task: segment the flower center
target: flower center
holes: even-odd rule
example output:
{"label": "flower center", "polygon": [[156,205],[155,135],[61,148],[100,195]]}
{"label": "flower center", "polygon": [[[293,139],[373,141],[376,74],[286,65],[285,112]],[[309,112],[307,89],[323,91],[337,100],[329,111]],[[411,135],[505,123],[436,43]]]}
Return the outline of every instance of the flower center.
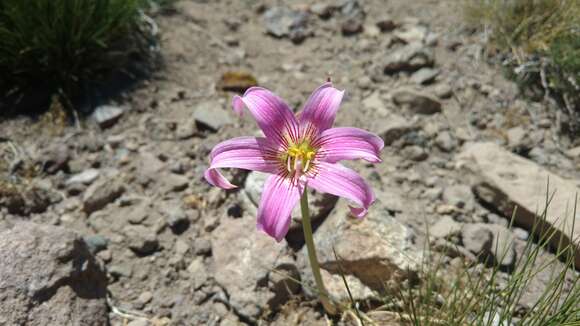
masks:
{"label": "flower center", "polygon": [[312,160],[314,159],[316,154],[316,150],[306,141],[302,141],[301,143],[293,144],[287,149],[285,160],[286,165],[288,172],[295,173],[293,172],[303,173],[307,172],[311,165]]}

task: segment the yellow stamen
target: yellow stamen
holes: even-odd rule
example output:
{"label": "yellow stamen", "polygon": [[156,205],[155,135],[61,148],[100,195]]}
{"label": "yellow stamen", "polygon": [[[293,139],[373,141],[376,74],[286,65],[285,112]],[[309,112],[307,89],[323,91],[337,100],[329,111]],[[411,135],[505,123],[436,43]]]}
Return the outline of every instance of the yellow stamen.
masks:
{"label": "yellow stamen", "polygon": [[316,150],[306,141],[301,141],[303,142],[292,144],[287,150],[286,155],[282,158],[286,165],[289,172],[300,172],[298,173],[307,172],[312,165],[311,162],[315,158],[316,154]]}

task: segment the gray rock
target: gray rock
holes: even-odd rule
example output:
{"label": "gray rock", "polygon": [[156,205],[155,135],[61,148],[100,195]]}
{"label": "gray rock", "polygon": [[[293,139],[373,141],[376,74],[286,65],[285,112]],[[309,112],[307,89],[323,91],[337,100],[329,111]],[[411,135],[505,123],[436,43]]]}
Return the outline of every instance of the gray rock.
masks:
{"label": "gray rock", "polygon": [[434,224],[430,227],[429,231],[431,236],[438,238],[447,238],[461,234],[462,224],[457,222],[449,216],[443,216]]}
{"label": "gray rock", "polygon": [[108,246],[109,240],[105,237],[101,235],[98,234],[82,237],[85,242],[89,251],[94,255],[103,250],[106,250]]}
{"label": "gray rock", "polygon": [[425,67],[427,68],[422,68],[417,71],[412,75],[411,80],[413,82],[420,85],[425,85],[430,83],[434,81],[436,77],[440,74],[440,70],[438,69],[431,68]]}
{"label": "gray rock", "polygon": [[117,178],[110,178],[108,179],[102,179],[91,185],[86,191],[83,197],[83,209],[88,215],[103,208],[110,203],[111,203],[121,196],[125,192],[125,187]]}
{"label": "gray rock", "polygon": [[396,30],[394,34],[395,39],[402,42],[406,44],[424,44],[429,31],[427,27],[422,25],[412,24],[404,24],[401,28]]}
{"label": "gray rock", "polygon": [[60,144],[57,143],[49,145],[45,150],[44,148],[39,156],[38,163],[42,166],[43,170],[50,174],[54,174],[59,171],[65,170],[71,157],[71,154],[68,148],[65,144]]}
{"label": "gray rock", "polygon": [[427,94],[408,88],[399,88],[392,93],[393,102],[397,105],[407,109],[411,112],[417,114],[422,114],[429,115],[441,112],[442,108],[441,104],[438,100]]}
{"label": "gray rock", "polygon": [[[507,217],[511,217],[516,206],[515,223],[522,226],[527,230],[535,230],[538,234],[542,229],[556,232],[551,238],[551,243],[556,249],[560,245],[566,246],[571,244],[580,249],[580,243],[571,241],[569,234],[580,234],[580,223],[573,223],[578,217],[573,216],[570,208],[574,201],[574,196],[579,190],[577,184],[573,181],[565,179],[524,158],[513,154],[493,143],[475,143],[467,146],[458,158],[458,166],[466,167],[473,177],[474,190],[479,199],[494,207]],[[550,202],[547,215],[545,219],[535,214],[544,211],[546,200],[546,186],[549,178],[550,196],[554,192]],[[576,266],[580,266],[580,250],[576,250],[575,256]],[[533,228],[536,223],[545,223],[546,228]],[[552,189],[557,189],[556,193]]]}
{"label": "gray rock", "polygon": [[340,8],[340,14],[346,17],[364,16],[365,14],[362,6],[358,0],[340,0],[338,4]]}
{"label": "gray rock", "polygon": [[[370,209],[366,217],[360,220],[350,216],[349,209],[344,201],[340,201],[335,209],[314,234],[314,239],[317,246],[319,260],[322,268],[331,274],[339,275],[341,270],[344,274],[353,276],[370,288],[377,291],[383,291],[385,286],[396,286],[405,280],[414,278],[422,257],[413,245],[413,233],[406,227],[391,217],[389,211],[378,199]],[[303,248],[300,256],[301,266],[308,267],[306,248]],[[310,273],[309,267],[304,273]],[[338,262],[335,256],[339,257]]]}
{"label": "gray rock", "polygon": [[125,110],[121,107],[108,105],[104,105],[96,108],[92,115],[93,118],[98,124],[101,128],[108,128],[115,124],[120,118],[124,114]]}
{"label": "gray rock", "polygon": [[132,207],[130,212],[126,217],[130,224],[140,224],[147,219],[149,215],[151,212],[151,200],[144,200],[144,201]]}
{"label": "gray rock", "polygon": [[473,211],[475,204],[475,198],[472,191],[470,187],[465,185],[454,185],[445,188],[443,192],[443,201],[446,203],[461,209],[468,212]]}
{"label": "gray rock", "polygon": [[310,7],[310,12],[324,19],[327,19],[331,17],[333,12],[336,10],[336,7],[326,2],[317,2]]}
{"label": "gray rock", "polygon": [[90,253],[82,239],[76,234],[63,228],[18,221],[12,228],[0,231],[0,297],[0,325],[109,325],[107,300],[106,275]]}
{"label": "gray rock", "polygon": [[157,234],[152,230],[144,226],[140,225],[129,225],[131,226],[126,226],[123,230],[129,248],[137,254],[143,256],[151,254],[159,249],[159,242],[157,238]]}
{"label": "gray rock", "polygon": [[448,131],[441,131],[437,136],[435,140],[435,143],[439,149],[445,152],[452,152],[458,145],[457,139]]}
{"label": "gray rock", "polygon": [[89,185],[95,181],[99,176],[100,174],[99,170],[95,169],[88,169],[80,173],[75,175],[71,177],[66,181],[66,185],[70,185],[80,183],[85,185]]}
{"label": "gray rock", "polygon": [[462,231],[462,237],[463,243],[466,249],[479,256],[480,260],[484,261],[490,264],[495,264],[505,268],[509,268],[513,266],[516,260],[516,253],[514,245],[514,237],[510,230],[502,226],[498,225],[478,223],[472,224],[464,224]]}
{"label": "gray rock", "polygon": [[203,258],[197,257],[188,265],[187,269],[188,275],[189,273],[189,278],[192,283],[192,287],[197,290],[203,286],[206,282],[210,276],[204,263]]}
{"label": "gray rock", "polygon": [[413,44],[398,49],[389,54],[389,55],[380,61],[380,68],[384,74],[392,74],[402,72],[416,71],[421,68],[426,67],[430,67],[434,64],[433,51],[420,45]]}
{"label": "gray rock", "polygon": [[391,114],[383,120],[373,122],[371,129],[384,140],[385,145],[388,146],[394,142],[398,140],[406,134],[419,129],[419,127],[413,123],[410,119],[405,118],[397,114]]}
{"label": "gray rock", "polygon": [[428,158],[428,154],[422,147],[415,145],[404,147],[403,154],[407,159],[418,162],[426,160]]}
{"label": "gray rock", "polygon": [[451,87],[446,83],[441,83],[433,87],[433,93],[438,97],[442,99],[446,99],[451,97],[453,95],[453,91]]}
{"label": "gray rock", "polygon": [[[229,302],[236,310],[240,314],[251,320],[255,320],[263,313],[264,309],[268,309],[268,303],[277,296],[270,288],[259,286],[267,283],[270,278],[271,270],[277,268],[280,263],[288,264],[288,257],[286,253],[286,244],[284,240],[279,243],[263,233],[256,230],[256,223],[255,218],[225,219],[212,234],[213,257],[215,270],[220,272],[214,274],[215,280],[229,293]],[[245,236],[240,237],[241,233]]]}
{"label": "gray rock", "polygon": [[493,234],[489,229],[479,224],[465,224],[462,229],[462,236],[463,246],[471,252],[476,255],[480,255],[482,256],[489,255],[492,251]]}
{"label": "gray rock", "polygon": [[264,13],[263,17],[264,23],[267,33],[279,38],[285,37],[289,37],[293,42],[298,43],[302,42],[305,38],[309,36],[311,32],[308,29],[308,14],[302,11],[294,10],[284,7],[280,7],[276,6],[269,9]]}
{"label": "gray rock", "polygon": [[208,128],[212,131],[216,132],[223,127],[229,125],[233,123],[229,112],[223,109],[221,103],[214,101],[207,101],[198,104],[195,109],[193,116],[194,120],[202,127]]}

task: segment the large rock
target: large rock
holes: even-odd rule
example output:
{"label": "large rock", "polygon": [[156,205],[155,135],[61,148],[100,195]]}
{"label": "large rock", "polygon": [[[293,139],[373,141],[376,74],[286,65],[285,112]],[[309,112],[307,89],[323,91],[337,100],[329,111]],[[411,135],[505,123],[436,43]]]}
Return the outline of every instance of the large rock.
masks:
{"label": "large rock", "polygon": [[241,218],[224,220],[212,233],[212,240],[213,256],[215,264],[215,270],[220,272],[214,274],[215,280],[227,291],[230,305],[240,314],[251,320],[255,320],[268,309],[274,309],[283,302],[277,299],[284,296],[285,287],[280,286],[280,274],[292,271],[297,271],[293,262],[286,252],[286,241],[277,243],[274,239],[257,230],[255,218],[245,217]]}
{"label": "large rock", "polygon": [[[377,200],[373,205],[364,219],[357,219],[352,217],[345,201],[339,201],[336,208],[315,233],[314,238],[321,267],[332,274],[340,275],[341,272],[355,277],[365,285],[374,290],[381,291],[385,289],[385,285],[389,286],[399,284],[403,281],[416,276],[416,272],[421,260],[421,254],[414,248],[412,240],[413,235],[410,229],[398,222],[390,215],[389,210],[383,203]],[[307,249],[303,248],[301,257],[302,265],[306,265]],[[309,267],[305,273],[310,273]]]}
{"label": "large rock", "polygon": [[[503,213],[507,218],[511,217],[516,206],[515,223],[533,231],[544,233],[554,231],[556,235],[551,237],[551,244],[556,248],[561,241],[564,246],[571,244],[570,234],[577,238],[580,233],[580,212],[574,217],[573,212],[575,196],[580,190],[577,183],[563,178],[528,160],[513,154],[493,143],[484,142],[468,145],[458,158],[460,165],[468,168],[476,178],[473,188],[479,198]],[[549,196],[553,195],[544,220],[541,216],[546,207],[546,189],[549,180]],[[580,243],[576,242],[572,245],[576,248],[575,257],[576,266],[580,266]],[[540,226],[534,229],[535,224]]]}
{"label": "large rock", "polygon": [[106,300],[106,275],[96,263],[83,241],[78,235],[63,228],[24,222],[19,222],[11,228],[0,231],[0,325],[108,325],[108,314]]}

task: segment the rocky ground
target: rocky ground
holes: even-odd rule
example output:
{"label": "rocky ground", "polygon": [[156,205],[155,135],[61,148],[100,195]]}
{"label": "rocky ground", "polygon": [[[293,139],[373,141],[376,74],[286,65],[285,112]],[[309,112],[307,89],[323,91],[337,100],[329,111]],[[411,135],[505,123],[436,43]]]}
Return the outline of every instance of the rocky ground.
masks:
{"label": "rocky ground", "polygon": [[[359,223],[347,217],[345,202],[318,193],[311,196],[320,259],[327,284],[338,301],[347,299],[339,273],[342,269],[357,299],[372,307],[385,285],[395,286],[414,277],[427,242],[447,253],[445,264],[452,265],[459,259],[475,260],[484,253],[493,256],[492,248],[503,248],[508,254],[493,261],[509,273],[529,236],[535,213],[544,209],[547,179],[557,192],[549,210],[548,226],[569,234],[572,216],[573,197],[580,185],[580,144],[555,133],[562,117],[539,103],[526,101],[498,68],[487,63],[483,35],[465,26],[455,1],[349,0],[335,2],[183,1],[156,17],[161,33],[163,67],[148,80],[96,110],[93,116],[77,125],[54,130],[27,116],[0,122],[0,258],[0,301],[11,306],[6,314],[0,307],[0,324],[149,325],[327,324],[313,295],[299,223],[294,223],[286,240],[278,244],[255,230],[255,214],[263,176],[236,170],[229,173],[241,190],[226,192],[209,186],[202,178],[212,146],[230,137],[257,134],[256,126],[248,115],[238,119],[230,108],[231,95],[255,82],[272,90],[299,109],[311,91],[330,76],[336,87],[347,90],[336,124],[370,129],[386,140],[382,164],[351,163],[374,186],[378,200],[365,220]],[[521,305],[526,310],[550,277],[547,271],[539,275]],[[507,228],[514,204],[519,207],[515,228]],[[47,307],[54,307],[63,313],[47,317]],[[544,252],[539,261],[548,261],[554,253]],[[302,281],[302,286],[288,280],[287,276]]]}

